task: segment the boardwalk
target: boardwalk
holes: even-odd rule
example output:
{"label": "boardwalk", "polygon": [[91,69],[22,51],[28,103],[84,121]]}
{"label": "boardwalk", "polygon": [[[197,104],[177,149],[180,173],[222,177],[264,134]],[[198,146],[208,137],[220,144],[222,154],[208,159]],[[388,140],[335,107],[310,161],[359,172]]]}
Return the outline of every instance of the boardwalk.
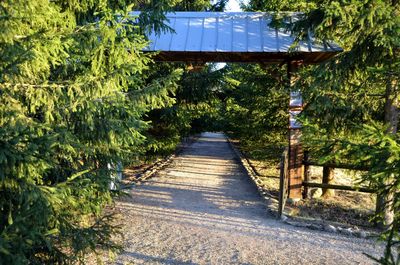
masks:
{"label": "boardwalk", "polygon": [[370,241],[293,227],[283,224],[268,215],[263,202],[238,163],[229,145],[222,134],[206,133],[175,159],[174,163],[146,183],[131,190],[132,197],[117,204],[124,216],[125,251],[116,259],[116,264],[293,264],[373,264],[363,253],[363,251],[377,255],[381,251]]}

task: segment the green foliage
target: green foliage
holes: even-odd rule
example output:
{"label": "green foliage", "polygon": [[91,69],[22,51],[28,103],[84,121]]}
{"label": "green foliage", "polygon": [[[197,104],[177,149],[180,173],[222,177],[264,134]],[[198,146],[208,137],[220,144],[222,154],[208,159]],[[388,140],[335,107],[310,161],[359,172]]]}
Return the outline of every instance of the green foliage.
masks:
{"label": "green foliage", "polygon": [[176,0],[173,5],[175,11],[223,11],[224,8],[228,0],[220,0],[216,1],[204,0]]}
{"label": "green foliage", "polygon": [[180,106],[178,111],[184,115],[191,114],[192,116],[191,132],[198,132],[206,130],[210,130],[212,131],[220,129],[216,121],[219,115],[218,109],[221,107],[221,97],[224,96],[223,84],[224,69],[215,70],[213,63],[209,65],[204,65],[202,70],[197,72],[187,72],[182,79],[181,86],[178,90],[178,102]]}
{"label": "green foliage", "polygon": [[[265,1],[253,0],[246,6],[247,10],[274,11],[302,11],[296,14],[297,22],[285,25],[297,39],[311,37],[318,41],[326,40],[338,43],[345,51],[327,63],[317,66],[306,66],[300,73],[301,78],[296,87],[302,91],[306,105],[302,115],[304,127],[303,139],[307,147],[312,150],[315,157],[320,157],[322,162],[342,162],[371,167],[371,171],[361,177],[360,181],[376,189],[379,196],[387,199],[387,207],[383,207],[376,217],[377,220],[383,220],[388,208],[393,207],[395,214],[393,224],[387,224],[391,228],[381,236],[387,243],[386,252],[379,262],[383,264],[399,264],[399,257],[392,252],[399,239],[398,230],[399,214],[398,186],[399,170],[397,161],[399,140],[397,131],[399,104],[398,86],[400,77],[400,18],[399,14],[400,4],[398,0],[367,0],[363,1],[353,0],[305,1]],[[277,15],[278,22],[285,22],[278,19],[283,16]]]}
{"label": "green foliage", "polygon": [[286,73],[284,69],[276,66],[272,66],[265,68],[259,65],[230,65],[225,76],[226,88],[226,97],[224,101],[225,106],[223,116],[225,123],[225,130],[231,134],[231,136],[240,139],[242,148],[246,150],[252,157],[259,158],[264,158],[270,153],[266,151],[268,145],[271,148],[281,148],[284,144],[286,138],[288,114],[287,113],[288,92],[286,84]]}
{"label": "green foliage", "polygon": [[317,38],[334,40],[345,48],[345,52],[341,54],[332,61],[303,73],[306,78],[299,85],[303,88],[308,104],[304,112],[304,122],[309,125],[307,134],[305,138],[313,146],[319,136],[323,139],[319,144],[325,155],[323,160],[350,161],[351,163],[368,165],[371,169],[369,173],[362,176],[360,181],[368,184],[376,190],[379,197],[386,198],[386,204],[377,214],[375,219],[382,222],[388,222],[387,215],[390,208],[395,212],[393,224],[385,223],[391,228],[381,236],[388,243],[385,255],[378,261],[384,264],[397,264],[400,257],[393,257],[392,247],[399,238],[398,231],[398,190],[399,168],[397,162],[399,140],[397,131],[398,115],[398,85],[400,77],[399,65],[400,29],[399,11],[400,6],[398,1],[329,1],[319,4],[317,8],[306,13],[301,21],[294,27],[295,31],[305,31],[307,27],[313,29]]}
{"label": "green foliage", "polygon": [[258,11],[267,12],[276,11],[280,12],[291,11],[303,12],[315,6],[314,1],[296,0],[251,0],[246,4],[244,6],[244,10],[249,11]]}
{"label": "green foliage", "polygon": [[[0,264],[46,264],[82,262],[85,254],[90,250],[101,248],[114,250],[118,248],[110,238],[119,229],[110,223],[111,217],[103,214],[103,210],[118,193],[109,190],[112,170],[108,169],[107,165],[121,161],[128,163],[144,150],[144,132],[150,125],[141,118],[147,112],[161,106],[170,106],[173,101],[170,96],[181,73],[175,70],[169,75],[147,82],[144,73],[152,60],[140,51],[148,44],[140,32],[139,24],[132,23],[127,13],[132,7],[126,0],[111,4],[107,1],[1,1],[0,6],[0,127]],[[160,9],[154,9],[153,18],[160,17]]]}
{"label": "green foliage", "polygon": [[[217,110],[220,103],[218,96],[221,94],[221,85],[222,71],[214,71],[212,65],[204,65],[204,68],[198,72],[186,71],[182,74],[182,79],[178,82],[178,86],[174,96],[174,104],[168,107],[152,111],[148,113],[148,119],[151,123],[152,127],[147,131],[146,136],[149,142],[146,154],[146,160],[155,156],[168,154],[175,150],[176,146],[180,141],[182,137],[195,133],[212,130],[218,130],[218,125],[215,121],[219,114]],[[155,76],[170,75],[170,72],[179,67],[186,67],[185,65],[177,64],[159,64],[151,70],[153,74],[149,76],[151,80]]]}
{"label": "green foliage", "polygon": [[[141,33],[166,30],[163,12],[173,10],[222,10],[227,1],[164,1],[45,1],[7,1],[0,2],[0,125],[0,264],[63,264],[82,262],[86,253],[98,249],[119,249],[110,237],[119,231],[112,223],[112,216],[104,214],[104,209],[119,192],[109,190],[112,170],[108,166],[120,162],[130,164],[138,158],[148,158],[172,152],[181,138],[190,133],[208,130],[223,130],[240,139],[253,157],[265,157],[263,151],[269,143],[281,148],[286,139],[288,94],[284,68],[255,65],[231,65],[216,71],[212,64],[197,72],[181,71],[188,66],[180,64],[152,64],[151,56],[141,53],[147,42]],[[400,151],[398,134],[388,125],[384,110],[389,98],[395,102],[398,98],[400,29],[399,2],[371,0],[309,1],[257,1],[245,5],[246,10],[272,11],[304,11],[297,22],[288,26],[299,39],[306,37],[310,28],[317,40],[333,40],[345,48],[345,52],[326,64],[305,68],[301,73],[302,78],[297,84],[307,103],[303,115],[305,143],[319,153],[324,161],[343,161],[370,166],[371,170],[360,179],[360,183],[367,183],[383,196],[391,195],[396,216],[390,229],[381,236],[387,243],[385,255],[378,261],[384,264],[397,264],[399,259],[391,249],[398,248],[400,216],[399,183],[399,163]],[[128,10],[144,10],[136,22],[128,18]],[[382,212],[375,219],[382,218]]]}
{"label": "green foliage", "polygon": [[[188,71],[188,65],[180,63],[158,63],[150,66],[150,68],[145,72],[146,82],[153,82],[154,79],[168,77],[176,70],[185,69],[181,81],[177,83],[177,89],[176,93],[169,93],[168,95],[172,101],[168,106],[164,106],[160,109],[154,109],[147,113],[145,120],[150,124],[150,128],[145,132],[146,140],[145,148],[146,152],[141,156],[141,160],[152,160],[157,157],[168,155],[174,151],[182,138],[190,134],[208,130],[217,130],[218,125],[215,121],[218,115],[216,110],[219,106],[220,101],[216,97],[217,92],[214,87],[222,74],[217,72],[213,73],[211,65],[205,65],[203,70],[198,72]],[[214,1],[204,0],[176,0],[172,1],[168,1],[168,7],[163,10],[186,11],[222,11],[227,1],[225,0]],[[141,21],[147,21],[147,19]]]}
{"label": "green foliage", "polygon": [[[360,137],[356,139],[356,137],[341,139],[334,144],[338,147],[336,152],[325,156],[326,159],[344,158],[352,162],[357,166],[369,166],[371,170],[363,174],[359,184],[364,186],[366,184],[375,189],[378,195],[384,197],[390,195],[389,203],[393,203],[394,213],[394,220],[390,228],[381,234],[381,240],[386,241],[386,248],[384,254],[381,258],[370,257],[382,264],[398,264],[400,256],[399,255],[400,246],[398,242],[400,225],[400,214],[398,210],[400,206],[400,177],[400,142],[399,135],[393,135],[385,133],[387,128],[378,123],[373,123],[369,125],[360,126],[359,131]],[[384,212],[377,213],[372,221],[382,222],[384,219]]]}

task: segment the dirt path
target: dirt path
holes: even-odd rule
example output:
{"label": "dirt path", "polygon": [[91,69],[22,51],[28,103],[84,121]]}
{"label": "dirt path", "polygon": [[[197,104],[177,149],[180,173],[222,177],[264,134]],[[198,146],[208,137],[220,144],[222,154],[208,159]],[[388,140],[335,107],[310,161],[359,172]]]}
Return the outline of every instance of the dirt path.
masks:
{"label": "dirt path", "polygon": [[116,264],[292,264],[373,264],[362,252],[378,255],[382,250],[371,241],[293,227],[281,223],[268,215],[263,202],[241,167],[236,161],[233,153],[222,134],[212,133],[205,133],[198,141],[194,143],[175,159],[173,164],[146,183],[130,190],[133,197],[117,204],[123,214],[125,221],[125,251],[116,259]]}

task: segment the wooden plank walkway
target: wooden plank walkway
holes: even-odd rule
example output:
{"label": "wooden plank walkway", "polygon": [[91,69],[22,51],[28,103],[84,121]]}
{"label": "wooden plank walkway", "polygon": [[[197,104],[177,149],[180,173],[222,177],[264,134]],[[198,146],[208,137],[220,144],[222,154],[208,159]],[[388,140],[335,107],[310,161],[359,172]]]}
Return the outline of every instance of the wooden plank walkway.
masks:
{"label": "wooden plank walkway", "polygon": [[125,251],[117,259],[115,264],[271,264],[373,264],[362,252],[378,255],[383,251],[372,241],[289,226],[277,221],[267,214],[266,207],[240,165],[223,134],[213,133],[204,133],[200,139],[188,147],[176,158],[172,164],[142,185],[133,188],[130,192],[132,197],[116,203],[124,218]]}

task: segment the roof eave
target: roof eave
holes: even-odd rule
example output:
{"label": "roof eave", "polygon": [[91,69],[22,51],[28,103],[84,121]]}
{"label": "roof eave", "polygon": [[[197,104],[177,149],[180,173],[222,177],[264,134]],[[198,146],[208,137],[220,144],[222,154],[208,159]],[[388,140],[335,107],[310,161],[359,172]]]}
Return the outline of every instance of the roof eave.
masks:
{"label": "roof eave", "polygon": [[226,62],[249,63],[255,63],[272,64],[285,62],[295,60],[303,60],[305,64],[316,64],[321,63],[330,59],[342,51],[340,50],[332,52],[293,52],[289,53],[285,52],[223,52],[197,52],[165,51],[161,51],[156,53],[153,58],[155,61],[174,62],[194,62],[198,63],[215,62]]}

